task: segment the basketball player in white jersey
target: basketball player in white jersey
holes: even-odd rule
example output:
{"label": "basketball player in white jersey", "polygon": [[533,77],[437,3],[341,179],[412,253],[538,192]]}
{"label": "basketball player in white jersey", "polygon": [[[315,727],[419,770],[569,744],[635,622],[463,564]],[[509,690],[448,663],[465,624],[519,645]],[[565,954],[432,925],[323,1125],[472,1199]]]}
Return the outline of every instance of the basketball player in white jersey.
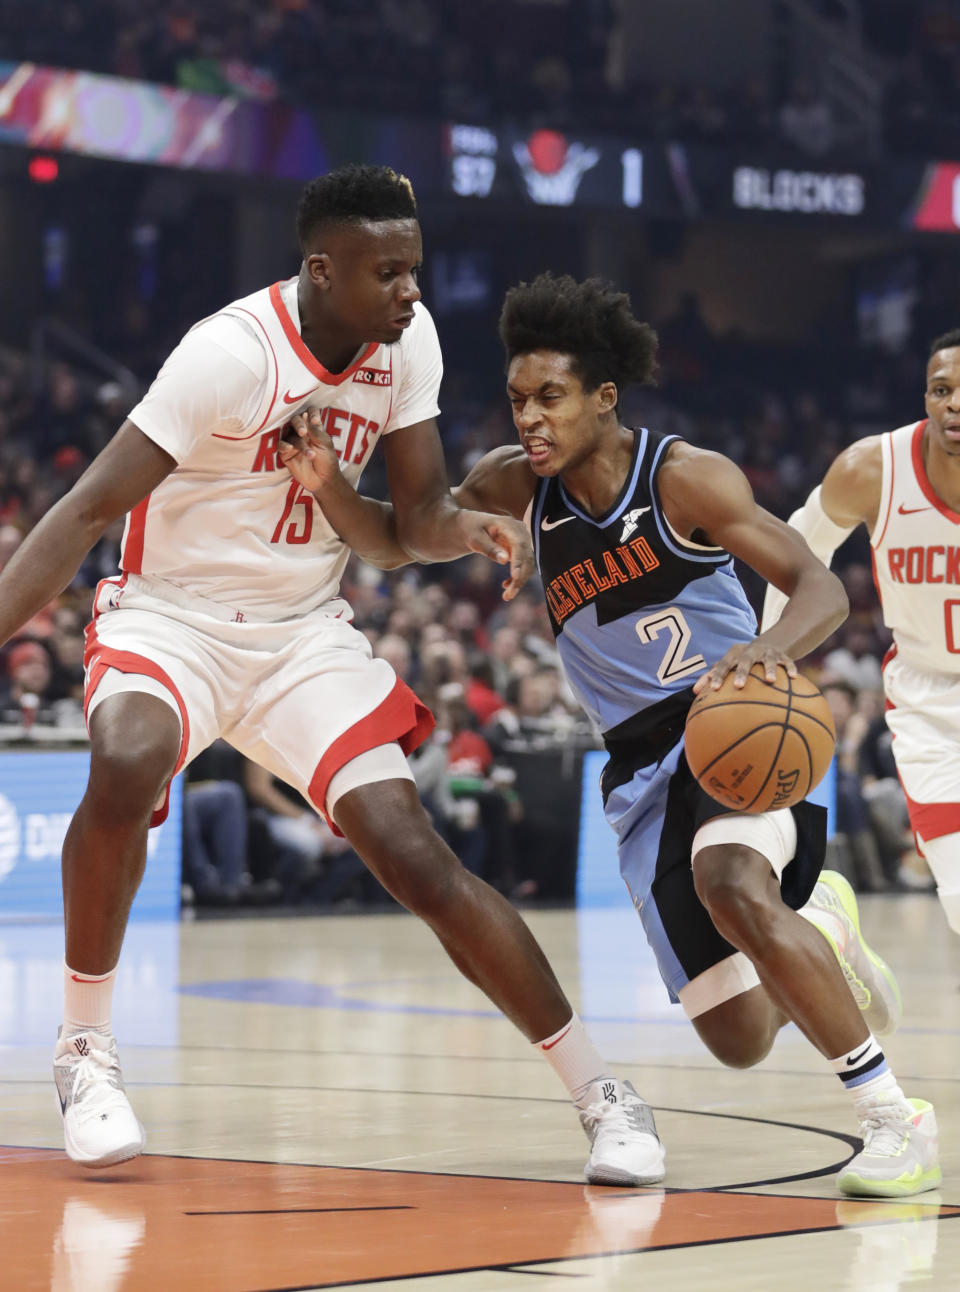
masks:
{"label": "basketball player in white jersey", "polygon": [[148,827],[164,817],[170,777],[219,736],[301,792],[352,845],[389,892],[431,926],[454,961],[544,1053],[572,1093],[591,1143],[587,1180],[630,1185],[662,1179],[663,1154],[647,1104],[612,1076],[566,1000],[541,950],[511,905],[461,866],[430,826],[405,759],[434,726],[431,714],[351,625],[352,611],[337,591],[348,552],[315,502],[277,458],[283,428],[298,408],[319,407],[346,477],[354,484],[378,443],[384,455],[399,536],[422,561],[438,561],[477,551],[511,567],[504,595],[511,596],[533,568],[529,535],[512,518],[461,510],[449,494],[435,419],[442,364],[435,330],[416,283],[423,251],[410,182],[385,167],[345,167],[306,186],[297,215],[303,258],[299,275],[234,303],[191,329],[172,353],[144,399],[69,493],[42,519],[0,575],[0,644],[69,583],[86,553],[113,520],[127,512],[120,574],[98,587],[86,651],[86,708],[91,744],[90,782],[67,833],[62,856],[66,931],[64,1019],[53,1061],[68,1155],[87,1167],[107,1167],[140,1154],[145,1137],[125,1094],[110,1018],[112,989],[129,909],[144,870]]}
{"label": "basketball player in white jersey", "polygon": [[[885,434],[863,438],[842,451],[823,480],[789,522],[825,563],[858,524],[865,524],[870,534],[874,573],[886,625],[892,630],[894,642],[884,661],[883,675],[892,748],[918,844],[936,881],[939,897],[951,928],[960,933],[960,328],[931,342],[925,397],[926,418]],[[781,594],[770,588],[765,602],[763,626],[776,621],[783,605]]]}

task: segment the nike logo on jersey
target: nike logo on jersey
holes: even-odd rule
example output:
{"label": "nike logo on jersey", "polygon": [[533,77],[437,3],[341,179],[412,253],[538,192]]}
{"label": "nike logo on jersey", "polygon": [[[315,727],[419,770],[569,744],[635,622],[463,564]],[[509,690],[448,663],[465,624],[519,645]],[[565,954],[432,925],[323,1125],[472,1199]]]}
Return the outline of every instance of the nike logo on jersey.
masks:
{"label": "nike logo on jersey", "polygon": [[623,517],[624,525],[619,541],[622,543],[636,530],[641,516],[651,510],[651,506],[647,506],[631,510]]}
{"label": "nike logo on jersey", "polygon": [[903,504],[901,503],[898,508],[898,513],[901,515],[909,515],[933,509],[929,506],[914,508],[905,508]]}
{"label": "nike logo on jersey", "polygon": [[576,518],[572,516],[566,516],[555,521],[551,521],[544,517],[541,523],[541,527],[543,531],[548,531]]}
{"label": "nike logo on jersey", "polygon": [[310,388],[308,391],[295,395],[291,395],[289,391],[285,392],[283,396],[283,402],[289,405],[297,404],[311,394],[314,388]]}

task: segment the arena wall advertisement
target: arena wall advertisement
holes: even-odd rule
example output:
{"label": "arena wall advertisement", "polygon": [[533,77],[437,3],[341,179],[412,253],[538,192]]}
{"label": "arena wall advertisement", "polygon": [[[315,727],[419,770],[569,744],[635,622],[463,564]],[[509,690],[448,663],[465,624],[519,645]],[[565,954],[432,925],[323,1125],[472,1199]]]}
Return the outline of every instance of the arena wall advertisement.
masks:
{"label": "arena wall advertisement", "polygon": [[0,62],[0,144],[187,169],[302,181],[349,160],[391,165],[409,175],[421,193],[544,207],[609,209],[661,219],[752,218],[850,223],[941,233],[960,233],[960,163],[897,159],[872,164],[826,167],[783,156],[742,156],[721,148],[631,138],[403,117],[296,109],[277,100],[265,103],[26,63]]}
{"label": "arena wall advertisement", "polygon": [[[10,751],[0,752],[0,921],[60,921],[63,913],[60,872],[61,849],[69,822],[85,790],[90,756],[87,751]],[[181,859],[181,778],[176,777],[171,785],[170,810],[165,823],[149,832],[146,874],[132,908],[132,920],[177,919],[180,905]]]}

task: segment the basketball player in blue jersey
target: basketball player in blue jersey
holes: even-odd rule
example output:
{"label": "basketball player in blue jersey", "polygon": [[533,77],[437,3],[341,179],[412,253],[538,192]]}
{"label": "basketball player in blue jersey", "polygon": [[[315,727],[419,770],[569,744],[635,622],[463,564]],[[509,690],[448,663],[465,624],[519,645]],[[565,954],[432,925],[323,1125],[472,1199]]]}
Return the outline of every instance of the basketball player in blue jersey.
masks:
{"label": "basketball player in blue jersey", "polygon": [[[767,1054],[780,1027],[792,1020],[825,1057],[853,1098],[865,1146],[837,1178],[842,1193],[904,1197],[940,1183],[935,1116],[929,1103],[904,1097],[873,1033],[894,1030],[900,1004],[892,974],[861,940],[855,912],[838,901],[831,875],[818,884],[825,846],[825,812],[809,804],[756,816],[731,812],[703,793],[685,764],[683,721],[696,692],[719,685],[731,670],[739,686],[757,662],[772,681],[778,664],[796,676],[795,660],[819,644],[846,616],[843,588],[794,532],[756,504],[743,473],[728,459],[652,430],[627,428],[618,417],[619,394],[628,383],[649,381],[655,367],[656,335],[632,316],[628,298],[599,282],[544,276],[508,291],[499,326],[507,357],[507,391],[521,443],[493,451],[477,464],[455,494],[462,505],[524,519],[530,528],[557,645],[569,682],[611,754],[601,779],[606,815],[618,835],[620,868],[672,999],[680,1002],[711,1052],[730,1067],[751,1067]],[[405,563],[388,507],[359,498],[336,469],[336,459],[308,417],[298,419],[283,458],[296,477],[314,493],[337,532],[357,551],[385,567]],[[755,618],[733,568],[733,556],[743,560],[789,597],[780,622],[758,637]]]}

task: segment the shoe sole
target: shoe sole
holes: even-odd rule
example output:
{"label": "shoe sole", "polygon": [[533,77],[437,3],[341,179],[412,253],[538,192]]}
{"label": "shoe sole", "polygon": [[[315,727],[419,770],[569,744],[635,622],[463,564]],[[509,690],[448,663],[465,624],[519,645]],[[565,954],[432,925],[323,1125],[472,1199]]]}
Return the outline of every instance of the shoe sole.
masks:
{"label": "shoe sole", "polygon": [[868,1180],[853,1174],[841,1174],[837,1181],[837,1189],[846,1196],[891,1198],[910,1196],[938,1188],[942,1182],[942,1171],[938,1166],[921,1173],[919,1179]]}
{"label": "shoe sole", "polygon": [[[871,963],[890,986],[896,1006],[896,1015],[892,1020],[892,1025],[883,1029],[877,1028],[873,1030],[878,1037],[890,1036],[896,1029],[902,1015],[902,999],[898,983],[893,972],[887,964],[866,942],[862,935],[860,926],[858,906],[854,892],[847,880],[840,873],[827,870],[822,872],[819,878],[834,894],[853,925],[858,940]],[[830,938],[828,940],[834,948],[837,955],[837,949]]]}
{"label": "shoe sole", "polygon": [[137,1144],[127,1144],[113,1150],[109,1153],[96,1158],[89,1158],[84,1156],[71,1141],[65,1133],[65,1145],[67,1156],[75,1163],[85,1168],[94,1170],[112,1167],[134,1159],[141,1155],[145,1146],[145,1136]]}
{"label": "shoe sole", "polygon": [[588,1184],[618,1187],[637,1187],[661,1183],[665,1177],[665,1168],[660,1168],[657,1172],[645,1174],[641,1176],[611,1167],[600,1170],[584,1170],[584,1178]]}

